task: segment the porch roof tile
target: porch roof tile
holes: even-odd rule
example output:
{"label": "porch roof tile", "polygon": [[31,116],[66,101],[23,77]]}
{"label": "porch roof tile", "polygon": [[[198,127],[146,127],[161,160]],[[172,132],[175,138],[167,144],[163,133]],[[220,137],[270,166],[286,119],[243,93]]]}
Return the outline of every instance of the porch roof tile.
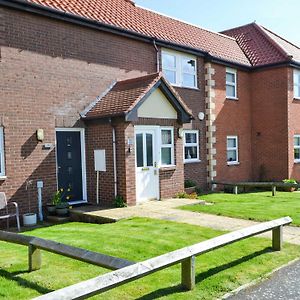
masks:
{"label": "porch roof tile", "polygon": [[124,116],[132,110],[138,103],[154,86],[154,85],[160,81],[163,81],[170,91],[176,98],[179,103],[185,112],[192,117],[192,113],[181,98],[179,94],[175,90],[163,77],[162,73],[155,73],[144,76],[125,80],[116,82],[112,87],[107,93],[97,100],[93,107],[90,108],[83,116],[83,118],[90,119],[111,117]]}

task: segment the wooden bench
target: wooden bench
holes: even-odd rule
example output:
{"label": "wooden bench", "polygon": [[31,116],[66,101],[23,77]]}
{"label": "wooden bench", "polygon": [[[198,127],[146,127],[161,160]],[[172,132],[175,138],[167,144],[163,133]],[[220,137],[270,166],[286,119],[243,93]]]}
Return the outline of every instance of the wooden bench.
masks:
{"label": "wooden bench", "polygon": [[272,196],[275,196],[276,194],[276,188],[280,187],[282,188],[289,187],[287,188],[292,188],[293,187],[297,189],[300,188],[300,184],[287,183],[279,182],[233,182],[213,181],[212,184],[227,186],[229,186],[233,187],[233,192],[234,194],[238,194],[238,187],[254,187],[267,188],[271,188],[272,190]]}
{"label": "wooden bench", "polygon": [[195,285],[195,257],[197,256],[235,242],[263,233],[268,231],[272,231],[272,246],[273,250],[281,250],[283,239],[283,226],[292,223],[291,217],[285,217],[279,219],[259,224],[219,236],[196,244],[173,251],[123,268],[61,289],[35,298],[37,300],[53,300],[62,299],[66,300],[77,299],[84,299],[146,276],[153,273],[176,264],[181,263],[181,282],[183,287],[189,290],[193,289]]}

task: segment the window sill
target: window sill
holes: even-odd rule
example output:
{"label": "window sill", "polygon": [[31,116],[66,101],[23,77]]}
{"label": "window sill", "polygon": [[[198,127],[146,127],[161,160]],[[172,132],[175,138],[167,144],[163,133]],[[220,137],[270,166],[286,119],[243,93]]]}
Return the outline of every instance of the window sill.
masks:
{"label": "window sill", "polygon": [[202,161],[200,160],[196,159],[198,160],[186,160],[185,159],[184,164],[200,163]]}
{"label": "window sill", "polygon": [[[300,164],[300,160],[296,160],[295,159],[294,164]],[[300,99],[299,98],[299,100],[300,100]]]}
{"label": "window sill", "polygon": [[170,84],[173,86],[171,87],[181,88],[193,90],[195,90],[199,91],[200,89],[197,87],[188,87],[180,85],[174,84]]}
{"label": "window sill", "polygon": [[292,99],[299,101],[300,101],[300,97],[295,97]]}
{"label": "window sill", "polygon": [[228,167],[229,166],[233,166],[238,165],[241,163],[239,162],[227,162]]}
{"label": "window sill", "polygon": [[167,165],[165,166],[160,166],[159,170],[164,171],[175,170],[176,169],[176,165]]}
{"label": "window sill", "polygon": [[0,181],[3,181],[7,179],[7,176],[0,176]]}
{"label": "window sill", "polygon": [[240,99],[236,97],[232,97],[226,96],[226,100],[232,100],[237,101]]}

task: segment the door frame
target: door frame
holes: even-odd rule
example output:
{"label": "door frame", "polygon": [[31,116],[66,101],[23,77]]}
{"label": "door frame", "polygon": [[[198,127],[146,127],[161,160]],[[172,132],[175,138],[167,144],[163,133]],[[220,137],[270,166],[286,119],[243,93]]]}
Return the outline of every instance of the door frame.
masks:
{"label": "door frame", "polygon": [[83,199],[78,201],[70,201],[70,204],[76,204],[87,203],[87,193],[86,172],[86,161],[85,132],[85,128],[55,128],[55,133],[56,163],[56,175],[57,189],[59,188],[58,185],[58,174],[57,153],[57,138],[56,133],[59,132],[69,131],[70,132],[80,132],[81,155],[82,178],[82,191]]}
{"label": "door frame", "polygon": [[160,133],[159,135],[160,126],[148,125],[135,125],[134,128],[134,138],[135,158],[135,178],[136,198],[136,203],[139,204],[146,202],[144,201],[138,201],[138,196],[137,191],[138,193],[137,186],[137,173],[136,148],[136,132],[138,131],[149,130],[153,130],[154,132],[154,158],[153,162],[156,162],[157,179],[157,183],[156,196],[158,202],[160,199],[160,177],[159,170],[160,156],[159,158],[160,152]]}

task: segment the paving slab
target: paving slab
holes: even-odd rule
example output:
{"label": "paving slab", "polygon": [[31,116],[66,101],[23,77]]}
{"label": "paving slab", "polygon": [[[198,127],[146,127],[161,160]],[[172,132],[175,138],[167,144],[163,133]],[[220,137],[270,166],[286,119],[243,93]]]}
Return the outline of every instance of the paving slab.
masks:
{"label": "paving slab", "polygon": [[266,280],[256,285],[247,288],[242,290],[234,295],[222,299],[239,300],[299,300],[300,298],[300,260],[299,260],[285,267],[280,269],[274,273]]}
{"label": "paving slab", "polygon": [[[92,206],[88,206],[72,209],[77,213],[85,214],[88,216],[99,217],[116,221],[127,218],[136,217],[143,217],[175,221],[180,223],[184,223],[206,227],[209,227],[218,230],[232,231],[258,224],[259,222],[209,214],[182,210],[178,209],[179,206],[189,205],[204,204],[204,201],[195,199],[168,199],[160,201],[151,201],[135,206],[131,207],[108,209],[101,209],[98,207]],[[300,227],[288,226],[284,226],[284,241],[300,245]],[[260,235],[262,236],[271,238],[271,232]]]}

